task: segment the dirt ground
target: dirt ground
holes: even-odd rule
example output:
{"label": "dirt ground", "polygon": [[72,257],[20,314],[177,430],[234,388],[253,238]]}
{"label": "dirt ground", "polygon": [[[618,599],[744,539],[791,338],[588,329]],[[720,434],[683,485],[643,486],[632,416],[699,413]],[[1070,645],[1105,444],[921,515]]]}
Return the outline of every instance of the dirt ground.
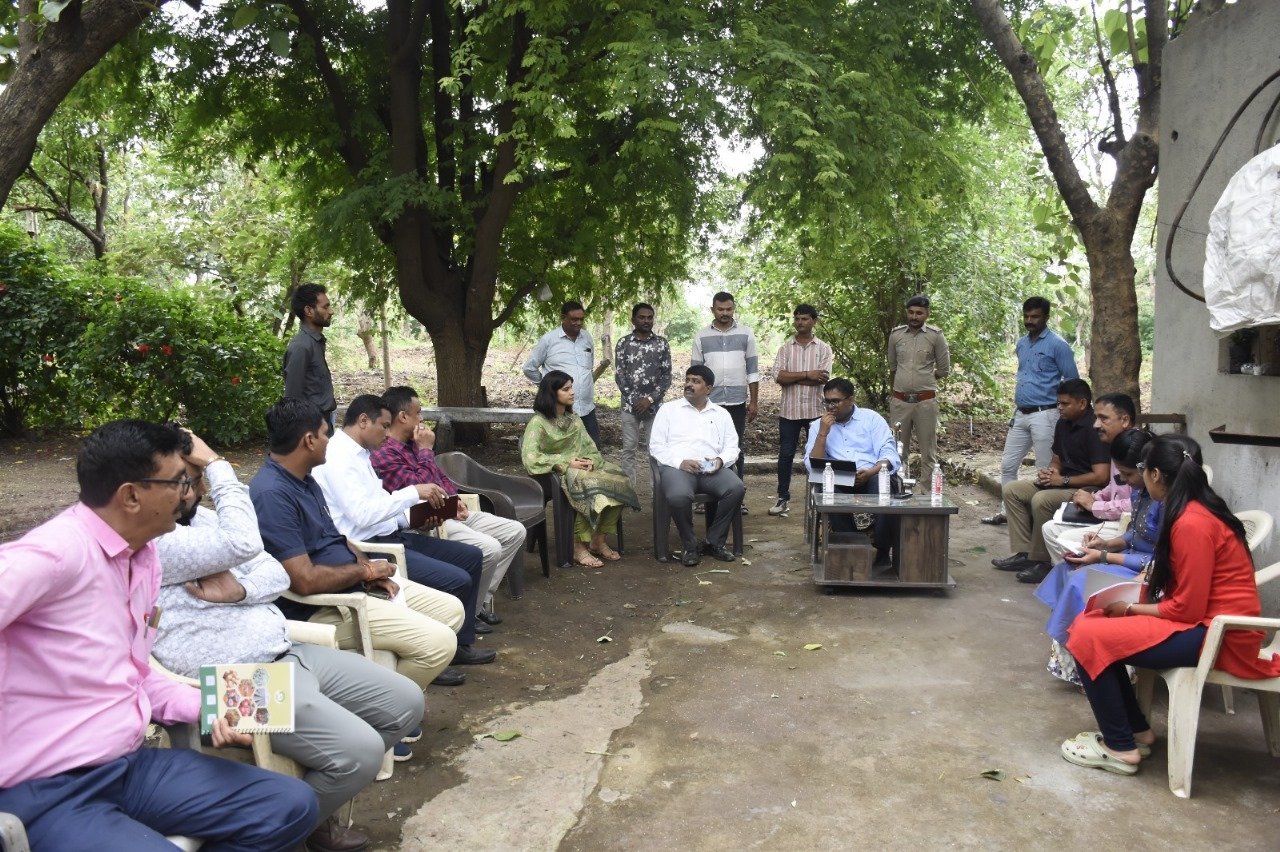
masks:
{"label": "dirt ground", "polygon": [[[652,559],[648,511],[627,515],[625,560],[596,571],[552,568],[544,579],[535,554],[526,554],[524,597],[497,596],[504,623],[480,642],[499,651],[496,664],[470,668],[464,687],[429,689],[425,736],[391,781],[371,786],[357,799],[355,819],[381,849],[616,849],[1081,848],[1101,842],[1139,849],[1204,846],[1222,849],[1271,849],[1280,825],[1280,763],[1267,757],[1252,695],[1237,693],[1238,714],[1223,714],[1220,697],[1206,697],[1192,800],[1182,802],[1168,793],[1163,745],[1135,779],[1072,767],[1057,755],[1057,743],[1094,724],[1082,696],[1045,674],[1044,610],[1024,587],[986,563],[1008,551],[1003,532],[977,523],[996,501],[973,486],[949,484],[947,495],[961,508],[951,527],[950,566],[958,587],[950,592],[853,591],[825,595],[812,584],[799,509],[786,519],[769,518],[773,477],[749,475],[745,560],[731,565],[709,561],[692,570]],[[73,438],[10,443],[0,448],[0,539],[12,538],[74,500]],[[957,462],[1000,446],[1003,424],[952,424],[944,439],[944,455]],[[498,431],[475,455],[496,468],[513,468],[515,434]],[[246,481],[261,463],[260,446],[225,451]],[[381,388],[379,376],[347,371],[341,381],[345,394]],[[759,432],[747,446],[753,455],[770,455],[768,397]],[[527,404],[526,389],[511,383],[509,397],[490,391],[492,403]],[[617,446],[616,413],[604,417],[606,446]],[[427,385],[417,368],[392,378]],[[1164,733],[1163,698],[1152,721]],[[502,743],[485,734],[518,732]]]}

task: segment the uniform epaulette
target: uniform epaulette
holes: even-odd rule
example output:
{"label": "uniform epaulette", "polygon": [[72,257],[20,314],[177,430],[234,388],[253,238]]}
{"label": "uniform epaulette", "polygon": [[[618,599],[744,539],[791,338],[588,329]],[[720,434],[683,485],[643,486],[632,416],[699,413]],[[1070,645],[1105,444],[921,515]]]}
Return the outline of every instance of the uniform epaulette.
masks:
{"label": "uniform epaulette", "polygon": [[902,324],[892,329],[893,332],[909,328],[907,324]]}

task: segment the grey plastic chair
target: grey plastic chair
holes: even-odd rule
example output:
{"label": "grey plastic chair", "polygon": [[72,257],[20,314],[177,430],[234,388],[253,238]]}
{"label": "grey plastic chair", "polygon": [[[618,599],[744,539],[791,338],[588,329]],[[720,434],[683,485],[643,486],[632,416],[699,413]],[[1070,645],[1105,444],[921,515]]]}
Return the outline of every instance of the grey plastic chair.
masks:
{"label": "grey plastic chair", "polygon": [[[436,457],[437,464],[461,491],[478,495],[484,508],[497,516],[519,521],[527,531],[526,552],[531,552],[536,543],[539,549],[543,575],[549,577],[545,500],[542,485],[528,476],[504,474],[491,470],[464,453],[455,451],[441,454]],[[506,574],[510,592],[513,598],[521,597],[523,589],[523,566],[514,566]]]}
{"label": "grey plastic chair", "polygon": [[[671,515],[668,507],[661,497],[661,490],[659,482],[659,472],[660,464],[650,455],[649,464],[651,478],[654,556],[657,561],[664,563],[671,561],[671,553],[669,547],[669,536],[671,524]],[[744,543],[742,513],[736,511],[731,521],[731,532],[732,552],[737,558],[742,556]],[[706,503],[705,523],[708,529],[713,521],[717,506],[717,501],[712,500],[709,494],[696,493],[693,498],[694,504]]]}

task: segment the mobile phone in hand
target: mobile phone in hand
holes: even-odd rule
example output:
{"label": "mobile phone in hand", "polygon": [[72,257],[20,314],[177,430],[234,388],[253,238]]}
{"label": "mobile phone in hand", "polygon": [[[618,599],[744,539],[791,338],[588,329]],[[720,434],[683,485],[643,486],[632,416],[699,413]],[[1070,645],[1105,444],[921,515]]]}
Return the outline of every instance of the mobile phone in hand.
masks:
{"label": "mobile phone in hand", "polygon": [[390,601],[393,596],[383,586],[374,586],[370,585],[365,587],[366,595],[383,600]]}

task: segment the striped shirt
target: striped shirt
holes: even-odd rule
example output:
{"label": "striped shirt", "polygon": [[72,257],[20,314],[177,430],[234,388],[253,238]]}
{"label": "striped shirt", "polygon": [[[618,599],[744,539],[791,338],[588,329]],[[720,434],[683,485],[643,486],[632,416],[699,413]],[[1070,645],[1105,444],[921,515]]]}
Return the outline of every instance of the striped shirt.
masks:
{"label": "striped shirt", "polygon": [[748,400],[748,386],[759,381],[758,357],[755,339],[751,330],[735,321],[727,330],[721,331],[712,324],[702,329],[694,336],[691,365],[704,364],[714,373],[715,379],[710,401],[722,406],[745,404]]}
{"label": "striped shirt", "polygon": [[[807,344],[801,344],[793,337],[780,347],[770,373],[775,380],[780,372],[803,372],[822,370],[829,374],[833,365],[833,351],[828,344],[814,337]],[[781,385],[781,401],[779,415],[781,419],[809,421],[821,417],[825,410],[822,404],[822,386],[797,383]]]}

